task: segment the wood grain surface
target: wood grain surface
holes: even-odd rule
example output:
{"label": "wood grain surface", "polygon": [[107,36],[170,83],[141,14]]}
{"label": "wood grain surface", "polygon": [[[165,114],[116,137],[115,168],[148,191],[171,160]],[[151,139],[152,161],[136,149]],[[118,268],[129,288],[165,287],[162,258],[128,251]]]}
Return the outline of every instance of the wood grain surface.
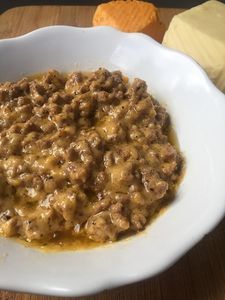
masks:
{"label": "wood grain surface", "polygon": [[[162,300],[225,300],[225,220],[223,220],[219,226],[211,233],[204,238],[201,242],[185,255],[182,259],[169,269],[161,274],[151,279],[134,284],[103,292],[97,295],[86,297],[73,298],[77,300]],[[20,35],[40,27],[56,24],[62,24],[80,26],[91,26],[91,22],[95,7],[91,6],[84,6],[80,7],[76,6],[38,6],[34,7],[24,7],[11,9],[0,16],[0,38],[7,38]],[[29,294],[23,294],[4,291],[0,291],[0,300],[59,300],[64,298],[42,296],[38,296]],[[160,9],[160,15],[161,19],[167,26],[173,16],[181,11],[180,9]],[[19,276],[20,270],[15,270]]]}

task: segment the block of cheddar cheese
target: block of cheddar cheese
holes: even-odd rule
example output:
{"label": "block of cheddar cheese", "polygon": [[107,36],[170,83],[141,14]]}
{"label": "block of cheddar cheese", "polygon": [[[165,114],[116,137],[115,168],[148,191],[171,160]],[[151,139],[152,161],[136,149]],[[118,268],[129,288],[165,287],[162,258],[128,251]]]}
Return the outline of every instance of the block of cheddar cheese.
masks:
{"label": "block of cheddar cheese", "polygon": [[161,42],[165,31],[165,27],[159,20],[157,8],[153,4],[141,1],[122,1],[113,1],[99,5],[97,8],[93,18],[93,26],[111,26],[122,31],[127,32],[141,32],[146,34],[150,36],[159,42]]}
{"label": "block of cheddar cheese", "polygon": [[175,16],[172,20],[163,40],[163,44],[171,48],[181,51],[195,59],[205,70],[210,78],[221,91],[225,92],[225,4],[219,1],[211,0]]}

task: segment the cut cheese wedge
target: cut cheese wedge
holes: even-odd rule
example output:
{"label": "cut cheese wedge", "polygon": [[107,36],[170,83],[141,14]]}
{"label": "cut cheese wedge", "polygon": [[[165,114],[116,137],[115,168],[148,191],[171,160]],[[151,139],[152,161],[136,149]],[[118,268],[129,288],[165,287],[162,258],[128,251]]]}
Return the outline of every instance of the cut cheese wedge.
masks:
{"label": "cut cheese wedge", "polygon": [[165,26],[159,21],[158,12],[157,8],[153,4],[145,2],[139,1],[110,1],[112,2],[105,3],[98,6],[93,18],[93,26],[111,26],[122,31],[129,32],[141,32],[149,35],[161,43],[165,30]]}
{"label": "cut cheese wedge", "polygon": [[189,55],[193,58],[204,68],[208,75],[221,91],[225,92],[225,6],[223,3],[212,0],[184,12],[178,15],[173,18],[168,30],[165,35],[163,40],[163,44],[169,47],[183,52]]}

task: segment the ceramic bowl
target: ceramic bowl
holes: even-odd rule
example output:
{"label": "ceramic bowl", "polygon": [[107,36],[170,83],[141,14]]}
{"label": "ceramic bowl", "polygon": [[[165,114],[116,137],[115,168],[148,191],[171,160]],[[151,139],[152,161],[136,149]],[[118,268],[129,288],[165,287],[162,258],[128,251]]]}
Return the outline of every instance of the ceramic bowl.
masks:
{"label": "ceramic bowl", "polygon": [[145,35],[123,33],[109,27],[79,28],[63,26],[54,26],[40,29],[20,37],[0,41],[0,81],[16,80],[25,75],[41,72],[54,68],[60,71],[93,70],[99,67],[105,67],[111,70],[120,70],[130,78],[138,77],[145,80],[152,95],[168,108],[179,142],[180,148],[186,160],[186,171],[175,200],[144,232],[122,241],[94,249],[51,253],[45,253],[24,246],[10,239],[0,238],[0,288],[10,290],[62,296],[74,296],[91,294],[106,289],[138,281],[157,274],[170,266],[214,228],[224,215],[225,211],[225,97],[210,81],[203,70],[190,58],[182,54],[164,47]]}

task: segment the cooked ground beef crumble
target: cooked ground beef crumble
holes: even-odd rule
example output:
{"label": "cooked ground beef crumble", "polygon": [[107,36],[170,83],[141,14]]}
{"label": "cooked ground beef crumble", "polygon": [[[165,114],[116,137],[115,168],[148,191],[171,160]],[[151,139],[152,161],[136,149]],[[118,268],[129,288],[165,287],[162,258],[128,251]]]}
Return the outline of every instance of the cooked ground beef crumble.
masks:
{"label": "cooked ground beef crumble", "polygon": [[146,82],[135,78],[131,84],[119,71],[110,72],[101,68],[91,73],[74,72],[69,74],[63,74],[53,70],[36,77],[26,78],[14,83],[8,82],[0,84],[0,181],[0,233],[7,237],[18,236],[27,241],[42,240],[52,240],[60,234],[69,232],[75,241],[81,234],[97,242],[114,241],[129,232],[137,232],[145,228],[149,221],[175,189],[181,175],[183,161],[181,156],[168,137],[170,125],[169,117],[166,111],[147,91]]}

